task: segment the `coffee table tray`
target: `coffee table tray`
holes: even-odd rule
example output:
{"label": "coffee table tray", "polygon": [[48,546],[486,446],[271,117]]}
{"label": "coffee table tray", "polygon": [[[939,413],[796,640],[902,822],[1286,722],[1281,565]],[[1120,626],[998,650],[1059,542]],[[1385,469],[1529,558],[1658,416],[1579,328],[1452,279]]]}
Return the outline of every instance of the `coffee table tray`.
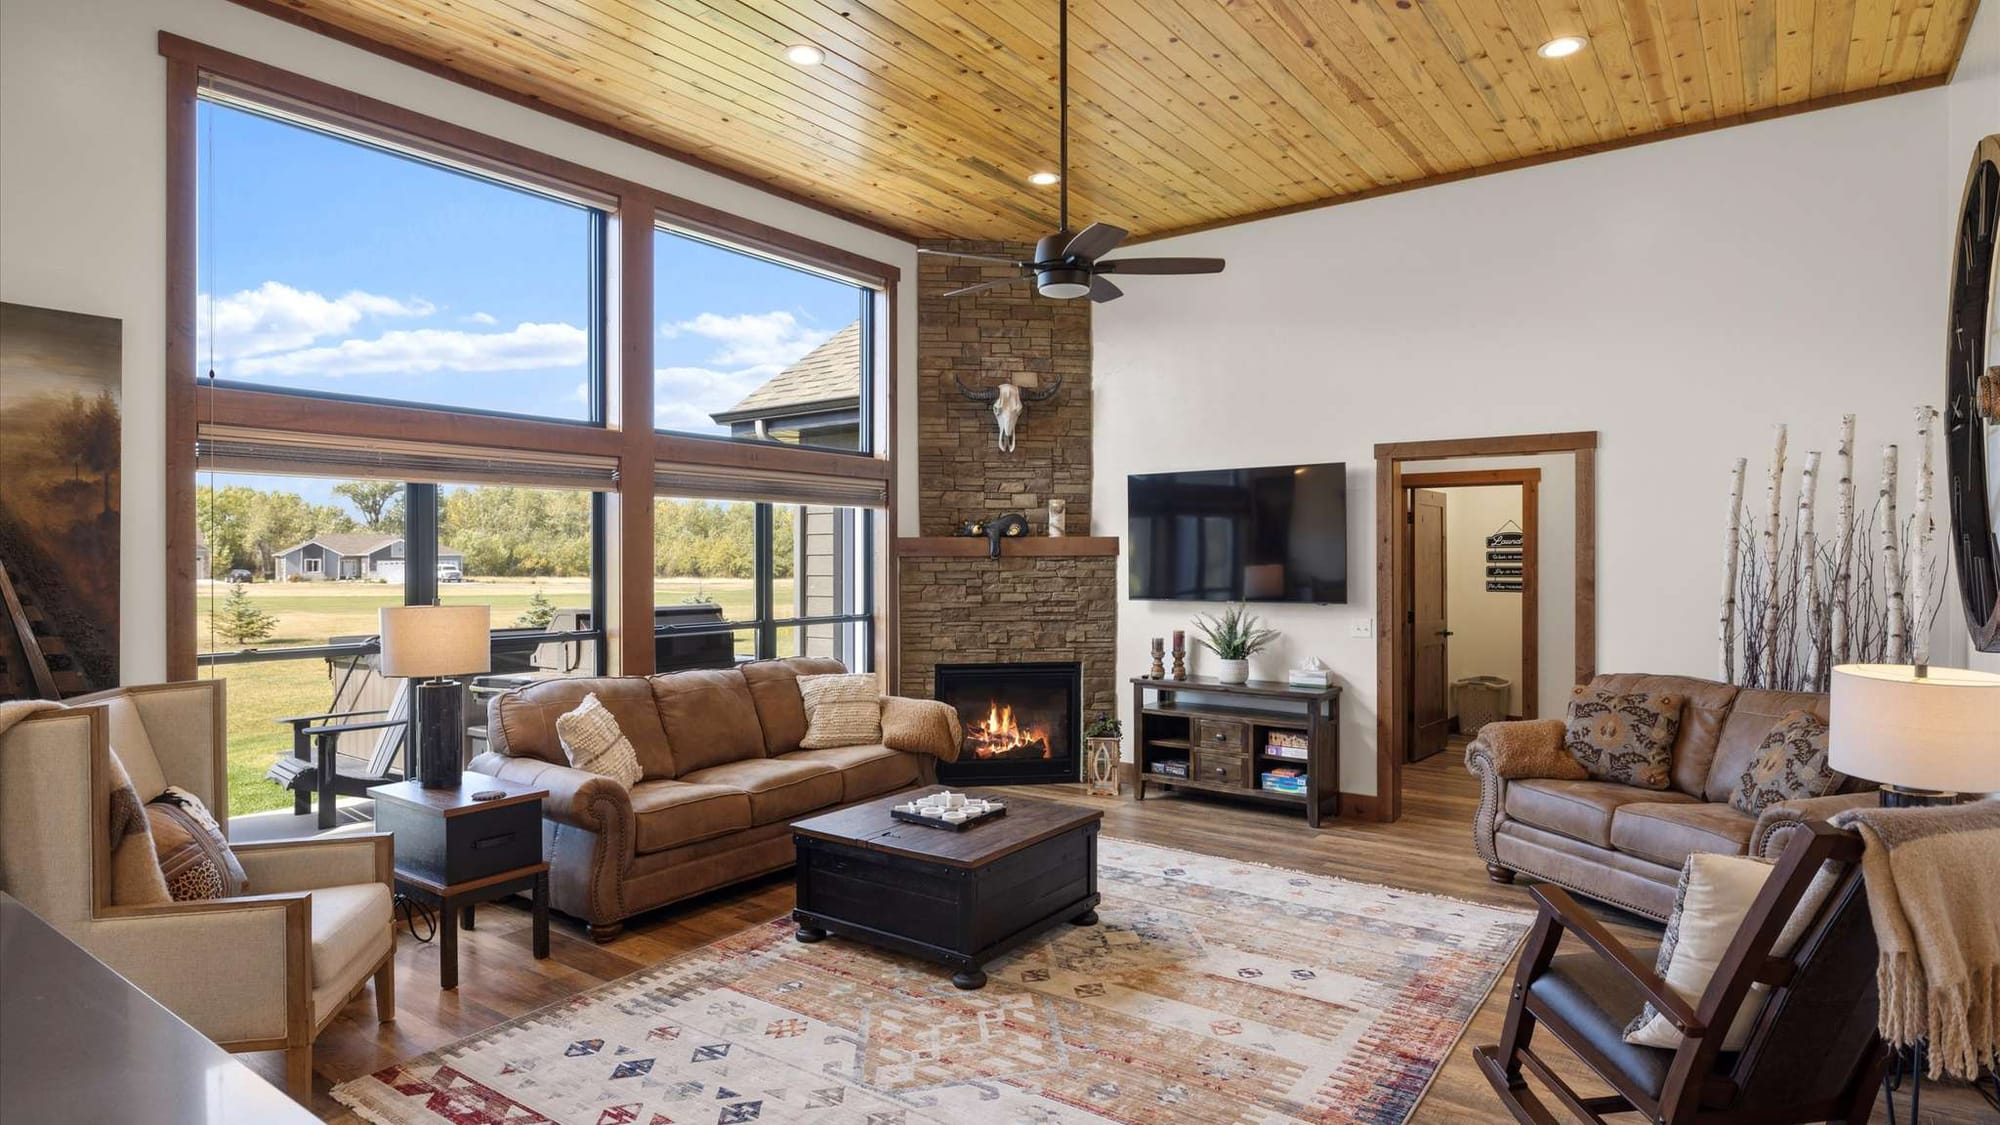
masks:
{"label": "coffee table tray", "polygon": [[945,820],[940,817],[926,817],[918,813],[909,813],[895,807],[889,810],[892,818],[901,822],[917,824],[929,827],[953,831],[961,831],[1005,816],[1007,811],[1006,806],[1002,805],[979,815],[955,822]]}

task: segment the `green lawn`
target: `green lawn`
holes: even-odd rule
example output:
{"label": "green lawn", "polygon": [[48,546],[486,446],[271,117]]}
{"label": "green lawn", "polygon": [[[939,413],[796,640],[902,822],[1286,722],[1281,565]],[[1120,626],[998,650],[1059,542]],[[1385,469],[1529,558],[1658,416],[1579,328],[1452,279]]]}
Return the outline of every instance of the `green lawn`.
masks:
{"label": "green lawn", "polygon": [[[333,682],[324,658],[232,664],[202,670],[227,679],[230,812],[235,815],[289,807],[291,795],[263,778],[274,757],[290,752],[289,728],[275,723],[276,718],[326,711],[332,700]],[[386,585],[358,582],[318,583],[254,583],[244,587],[248,596],[277,619],[277,633],[257,646],[261,650],[327,643],[330,637],[374,635],[380,607],[401,604],[400,591]],[[589,604],[588,579],[550,579],[476,579],[442,586],[441,600],[448,604],[489,604],[495,628],[510,627],[538,589],[559,608]],[[699,595],[716,601],[729,621],[754,617],[754,592],[751,580],[669,579],[656,580],[655,604],[681,604]],[[200,652],[211,652],[210,607],[229,595],[230,586],[205,583],[198,593],[197,624]],[[774,593],[780,607],[790,605],[791,580],[778,580]],[[752,653],[750,637],[738,634],[738,654]]]}

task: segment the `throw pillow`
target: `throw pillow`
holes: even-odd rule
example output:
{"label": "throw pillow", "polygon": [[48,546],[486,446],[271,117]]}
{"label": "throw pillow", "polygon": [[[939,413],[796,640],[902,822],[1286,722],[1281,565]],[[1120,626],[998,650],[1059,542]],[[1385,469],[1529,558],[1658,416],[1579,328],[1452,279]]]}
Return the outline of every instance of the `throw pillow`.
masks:
{"label": "throw pillow", "polygon": [[559,742],[572,768],[613,778],[628,790],[642,778],[643,772],[633,745],[618,725],[612,712],[604,706],[595,693],[589,693],[576,708],[558,717],[554,724]]}
{"label": "throw pillow", "polygon": [[1674,693],[1618,693],[1579,686],[1573,690],[1569,710],[1565,747],[1592,779],[1662,791],[1670,787],[1671,754],[1680,726],[1683,697]]}
{"label": "throw pillow", "polygon": [[160,867],[173,901],[192,901],[234,897],[243,893],[248,878],[212,816],[197,796],[176,786],[169,786],[161,795],[145,805]]}
{"label": "throw pillow", "polygon": [[108,757],[111,787],[108,822],[111,851],[110,904],[115,906],[156,905],[173,901],[159,862],[149,825],[149,815],[126,769],[115,753]]}
{"label": "throw pillow", "polygon": [[1505,721],[1490,723],[1482,728],[1476,741],[1487,750],[1497,776],[1504,779],[1584,780],[1590,775],[1565,746],[1566,726],[1561,720]]}
{"label": "throw pillow", "polygon": [[[1692,1005],[1697,1004],[1775,865],[1757,858],[1694,852],[1683,867],[1674,907],[1654,968],[1674,994]],[[1771,948],[1772,956],[1786,957],[1804,936],[1837,883],[1840,868],[1826,864],[1810,884]],[[1682,1034],[1649,1003],[1628,1025],[1623,1039],[1637,1045],[1669,1049],[1678,1048]],[[1722,1051],[1739,1051],[1746,1045],[1770,988],[1764,984],[1753,985],[1724,1036]]]}
{"label": "throw pillow", "polygon": [[879,743],[882,738],[880,687],[877,677],[871,674],[799,675],[798,681],[808,720],[808,728],[800,744],[802,749],[823,749]]}
{"label": "throw pillow", "polygon": [[1756,817],[1768,806],[1790,800],[1809,799],[1836,792],[1846,778],[1828,765],[1828,724],[1807,711],[1792,711],[1784,715],[1768,734],[1741,777],[1737,788],[1730,798],[1732,807]]}
{"label": "throw pillow", "polygon": [[955,707],[940,701],[891,696],[881,698],[882,743],[890,749],[931,755],[947,762],[956,761],[963,744],[962,724]]}

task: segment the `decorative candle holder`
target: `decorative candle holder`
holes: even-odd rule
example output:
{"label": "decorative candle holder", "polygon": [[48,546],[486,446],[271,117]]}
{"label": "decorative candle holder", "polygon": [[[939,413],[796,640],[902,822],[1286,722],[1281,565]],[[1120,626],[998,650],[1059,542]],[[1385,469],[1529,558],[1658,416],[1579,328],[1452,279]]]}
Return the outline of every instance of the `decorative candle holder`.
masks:
{"label": "decorative candle holder", "polygon": [[1187,677],[1185,635],[1183,630],[1175,630],[1172,634],[1172,678],[1177,681],[1184,681]]}
{"label": "decorative candle holder", "polygon": [[1149,677],[1155,679],[1165,679],[1166,671],[1164,662],[1165,650],[1165,638],[1156,637],[1151,639],[1151,663],[1149,671]]}

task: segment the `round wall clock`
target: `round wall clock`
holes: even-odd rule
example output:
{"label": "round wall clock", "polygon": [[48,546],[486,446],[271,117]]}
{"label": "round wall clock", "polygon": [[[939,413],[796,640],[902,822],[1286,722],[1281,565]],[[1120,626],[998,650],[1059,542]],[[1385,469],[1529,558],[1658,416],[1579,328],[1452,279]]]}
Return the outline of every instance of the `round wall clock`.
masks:
{"label": "round wall clock", "polygon": [[1947,344],[1947,380],[1944,425],[1952,521],[1951,542],[1968,625],[1976,650],[2000,652],[2000,293],[2000,164],[2000,134],[1984,138],[1976,148],[1959,211],[1952,268]]}

